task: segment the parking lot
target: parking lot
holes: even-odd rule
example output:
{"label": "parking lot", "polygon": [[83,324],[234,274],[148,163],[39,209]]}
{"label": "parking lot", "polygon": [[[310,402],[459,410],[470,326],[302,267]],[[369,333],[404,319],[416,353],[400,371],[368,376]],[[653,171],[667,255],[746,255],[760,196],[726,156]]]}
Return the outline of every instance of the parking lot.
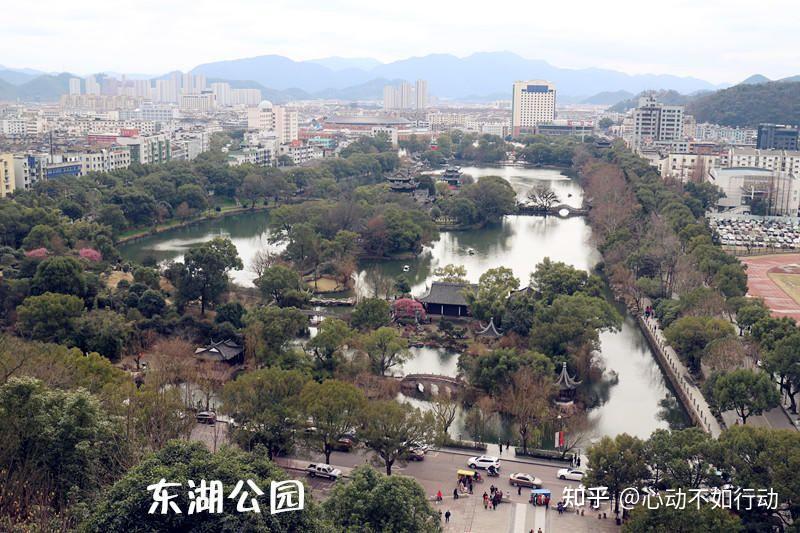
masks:
{"label": "parking lot", "polygon": [[722,245],[733,247],[775,249],[800,249],[800,222],[793,222],[777,220],[738,219],[710,218],[709,224]]}

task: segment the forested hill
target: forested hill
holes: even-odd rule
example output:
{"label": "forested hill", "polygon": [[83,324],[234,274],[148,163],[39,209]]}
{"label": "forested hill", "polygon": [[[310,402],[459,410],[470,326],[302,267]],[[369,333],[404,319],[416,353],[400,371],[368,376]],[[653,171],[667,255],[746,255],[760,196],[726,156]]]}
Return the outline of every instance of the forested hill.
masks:
{"label": "forested hill", "polygon": [[619,102],[610,108],[610,111],[623,113],[638,106],[640,96],[654,95],[659,102],[669,105],[685,105],[694,97],[691,95],[685,95],[673,90],[650,90],[644,91],[628,99]]}
{"label": "forested hill", "polygon": [[686,112],[696,117],[697,122],[707,122],[733,126],[745,126],[754,127],[761,123],[800,124],[800,82],[779,81],[759,84],[743,84],[699,96],[688,103]]}

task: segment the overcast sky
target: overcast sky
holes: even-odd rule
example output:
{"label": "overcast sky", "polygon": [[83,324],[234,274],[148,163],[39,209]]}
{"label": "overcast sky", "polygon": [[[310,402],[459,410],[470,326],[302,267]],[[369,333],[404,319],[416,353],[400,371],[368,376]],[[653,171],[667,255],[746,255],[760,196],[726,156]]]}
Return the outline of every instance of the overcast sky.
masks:
{"label": "overcast sky", "polygon": [[0,65],[83,74],[102,71],[155,74],[177,69],[186,70],[205,62],[277,53],[298,60],[330,56],[371,57],[384,61],[435,53],[451,53],[462,57],[474,52],[509,50],[529,59],[542,59],[560,67],[605,67],[632,73],[664,73],[695,76],[714,82],[736,82],[756,72],[774,78],[800,74],[800,3],[796,0],[670,0],[655,2],[636,0],[400,0],[138,0],[130,3],[117,0],[5,0],[0,18]]}

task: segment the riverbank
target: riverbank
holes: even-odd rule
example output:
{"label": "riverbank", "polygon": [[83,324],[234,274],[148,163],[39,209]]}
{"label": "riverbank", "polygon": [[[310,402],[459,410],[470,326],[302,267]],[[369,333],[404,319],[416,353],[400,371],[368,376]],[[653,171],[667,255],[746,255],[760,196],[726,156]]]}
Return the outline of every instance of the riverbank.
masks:
{"label": "riverbank", "polygon": [[159,225],[153,228],[137,231],[135,233],[121,236],[116,239],[116,245],[131,243],[141,239],[169,231],[177,229],[189,227],[204,222],[219,219],[238,214],[265,211],[269,210],[270,206],[258,206],[256,207],[238,207],[227,209],[223,209],[219,212],[212,210],[206,211],[203,215],[183,221],[178,221],[175,223]]}

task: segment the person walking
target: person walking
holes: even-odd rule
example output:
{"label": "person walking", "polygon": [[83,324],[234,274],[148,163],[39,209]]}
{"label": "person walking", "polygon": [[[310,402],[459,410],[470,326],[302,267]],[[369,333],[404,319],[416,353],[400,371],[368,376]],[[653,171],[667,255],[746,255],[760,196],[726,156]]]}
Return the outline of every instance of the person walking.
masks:
{"label": "person walking", "polygon": [[456,501],[459,497],[458,492],[458,488],[454,489],[453,494],[454,499],[456,499]]}
{"label": "person walking", "polygon": [[436,501],[437,503],[441,503],[443,499],[443,495],[441,489],[439,489],[436,495]]}
{"label": "person walking", "polygon": [[483,502],[485,510],[488,509],[489,496],[488,495],[485,491],[483,494]]}
{"label": "person walking", "polygon": [[521,487],[522,489],[521,485],[518,485],[518,495],[521,495]]}
{"label": "person walking", "polygon": [[451,517],[451,513],[448,509],[445,513],[445,523],[449,523],[450,517]]}

